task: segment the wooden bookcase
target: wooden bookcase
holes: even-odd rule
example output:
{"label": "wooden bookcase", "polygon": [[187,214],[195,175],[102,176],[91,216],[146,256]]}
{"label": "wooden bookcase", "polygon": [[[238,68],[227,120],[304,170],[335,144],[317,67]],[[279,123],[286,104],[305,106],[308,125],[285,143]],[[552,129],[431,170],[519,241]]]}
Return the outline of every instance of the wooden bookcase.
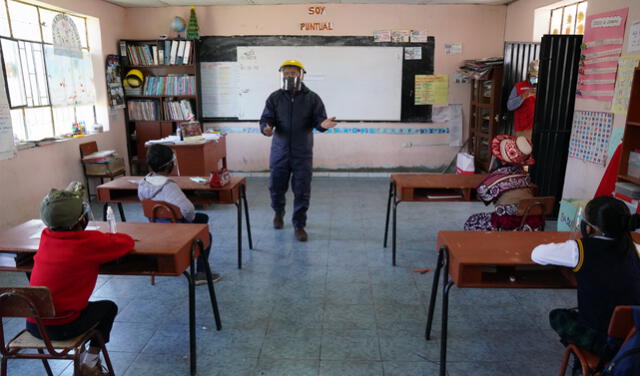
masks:
{"label": "wooden bookcase", "polygon": [[491,160],[490,143],[492,139],[496,136],[499,122],[502,90],[502,81],[503,65],[496,65],[489,73],[486,79],[472,79],[471,84],[470,125],[470,142],[469,151],[475,158],[475,163],[476,171],[481,172],[488,172]]}
{"label": "wooden bookcase", "polygon": [[[125,92],[125,102],[127,107],[125,114],[128,153],[133,173],[146,173],[146,150],[144,145],[147,140],[162,138],[175,133],[180,123],[187,121],[185,115],[190,111],[196,119],[201,119],[201,95],[198,53],[198,41],[191,39],[167,39],[165,40],[119,40],[119,49],[121,58],[123,81],[130,70],[135,69],[141,71],[144,77],[142,92],[133,94]],[[184,45],[182,51],[182,61],[180,61],[179,45]],[[167,45],[173,47],[175,43],[175,50],[173,54],[170,48],[166,49]],[[188,52],[189,60],[184,62],[184,56]],[[142,111],[141,106],[147,106]]]}
{"label": "wooden bookcase", "polygon": [[634,177],[628,175],[628,165],[630,152],[640,148],[640,66],[635,69],[631,88],[630,97],[622,144],[622,153],[619,167],[618,180],[630,182],[640,185],[640,178]]}

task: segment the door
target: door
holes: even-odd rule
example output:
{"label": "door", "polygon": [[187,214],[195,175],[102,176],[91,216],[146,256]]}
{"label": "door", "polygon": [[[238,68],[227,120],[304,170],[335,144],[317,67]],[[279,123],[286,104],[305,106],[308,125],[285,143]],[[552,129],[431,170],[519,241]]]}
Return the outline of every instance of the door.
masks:
{"label": "door", "polygon": [[531,169],[531,176],[534,183],[538,185],[538,196],[556,196],[556,204],[553,215],[557,216],[564,183],[573,116],[582,39],[582,35],[545,35],[542,39],[540,50],[540,65],[539,82],[537,91],[533,133],[532,137],[533,145],[533,153],[537,163]]}

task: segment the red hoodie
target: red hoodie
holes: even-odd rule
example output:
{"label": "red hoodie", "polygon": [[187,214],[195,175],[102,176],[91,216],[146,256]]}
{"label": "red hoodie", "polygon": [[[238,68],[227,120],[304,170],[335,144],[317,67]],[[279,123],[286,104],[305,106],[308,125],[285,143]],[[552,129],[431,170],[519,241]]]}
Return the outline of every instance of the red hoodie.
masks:
{"label": "red hoodie", "polygon": [[[134,241],[129,235],[116,233],[104,233],[97,231],[52,231],[45,228],[42,233],[39,248],[34,258],[34,265],[30,281],[30,286],[45,286],[50,289],[55,308],[56,318],[51,320],[43,320],[44,325],[60,325],[69,323],[77,319],[82,311],[86,306],[95,286],[100,265],[116,259],[131,251],[134,246]],[[36,322],[29,317],[30,322]]]}

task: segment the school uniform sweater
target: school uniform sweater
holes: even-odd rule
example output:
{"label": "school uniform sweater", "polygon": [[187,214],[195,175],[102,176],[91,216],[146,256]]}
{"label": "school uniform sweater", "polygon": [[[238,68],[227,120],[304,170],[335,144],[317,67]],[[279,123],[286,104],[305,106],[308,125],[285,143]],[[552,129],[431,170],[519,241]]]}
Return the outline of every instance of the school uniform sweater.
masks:
{"label": "school uniform sweater", "polygon": [[540,264],[551,264],[571,267],[576,274],[579,318],[580,323],[604,334],[607,333],[609,322],[615,307],[619,305],[640,305],[640,260],[635,250],[627,255],[620,255],[615,248],[616,243],[613,239],[602,237],[590,237],[578,240],[555,244],[547,244],[536,247],[532,254],[532,260]]}
{"label": "school uniform sweater", "polygon": [[[55,319],[43,320],[44,325],[60,325],[69,323],[77,319],[82,311],[87,305],[96,283],[100,265],[116,259],[131,251],[134,246],[134,241],[129,235],[116,233],[104,233],[97,231],[52,231],[45,228],[42,233],[39,248],[34,258],[34,266],[30,280],[30,286],[45,286],[50,289],[56,314]],[[27,321],[36,322],[30,317]]]}

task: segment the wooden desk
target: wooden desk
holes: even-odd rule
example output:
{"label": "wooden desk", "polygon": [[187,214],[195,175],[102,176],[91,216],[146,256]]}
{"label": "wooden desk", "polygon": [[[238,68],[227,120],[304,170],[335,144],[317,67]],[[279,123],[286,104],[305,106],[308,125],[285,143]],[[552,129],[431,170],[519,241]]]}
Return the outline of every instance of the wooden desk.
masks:
{"label": "wooden desk", "polygon": [[429,341],[437,293],[437,287],[441,272],[443,277],[442,320],[440,359],[440,376],[446,376],[446,357],[448,314],[448,297],[450,289],[453,284],[461,288],[576,288],[575,279],[569,269],[553,266],[541,266],[531,261],[531,252],[535,246],[546,243],[567,241],[570,235],[566,232],[489,232],[467,231],[439,231],[438,236],[438,258],[431,292],[425,336]]}
{"label": "wooden desk", "polygon": [[[151,275],[174,276],[185,275],[188,280],[188,287],[190,338],[190,369],[193,376],[196,372],[196,335],[195,264],[194,259],[201,254],[208,239],[208,226],[203,224],[141,223],[118,223],[118,231],[129,235],[136,239],[135,248],[131,253],[117,260],[101,266],[100,274],[133,275]],[[0,233],[0,252],[20,254],[25,253],[36,253],[40,240],[39,235],[44,227],[40,220],[31,220]],[[207,276],[209,293],[217,329],[221,330],[221,322],[209,264],[203,256]],[[0,271],[31,272],[33,264],[29,262],[17,267],[10,257],[3,257],[0,266]],[[108,224],[104,222],[91,222],[89,226],[97,226],[100,231],[108,232]]]}
{"label": "wooden desk", "polygon": [[211,171],[217,171],[223,168],[227,168],[226,153],[226,136],[222,135],[218,140],[210,140],[196,143],[180,144],[175,144],[167,145],[175,152],[179,168],[180,176],[208,176]]}
{"label": "wooden desk", "polygon": [[[242,268],[242,207],[244,202],[244,212],[246,223],[249,248],[253,249],[248,206],[246,195],[246,177],[232,177],[230,183],[221,188],[213,188],[206,184],[194,182],[187,176],[176,176],[170,178],[175,181],[194,204],[234,204],[237,208],[237,240],[238,268]],[[97,197],[99,201],[104,202],[103,220],[106,220],[106,211],[109,203],[117,203],[122,221],[126,221],[122,206],[122,202],[139,202],[137,191],[138,185],[132,182],[140,181],[142,177],[125,176],[97,186]]]}
{"label": "wooden desk", "polygon": [[392,201],[393,201],[392,246],[392,265],[396,266],[396,254],[397,244],[396,240],[397,228],[397,207],[399,203],[404,201],[417,202],[468,201],[472,199],[472,192],[488,174],[391,174],[386,214],[384,238],[383,246],[386,248],[388,235],[389,219]]}

